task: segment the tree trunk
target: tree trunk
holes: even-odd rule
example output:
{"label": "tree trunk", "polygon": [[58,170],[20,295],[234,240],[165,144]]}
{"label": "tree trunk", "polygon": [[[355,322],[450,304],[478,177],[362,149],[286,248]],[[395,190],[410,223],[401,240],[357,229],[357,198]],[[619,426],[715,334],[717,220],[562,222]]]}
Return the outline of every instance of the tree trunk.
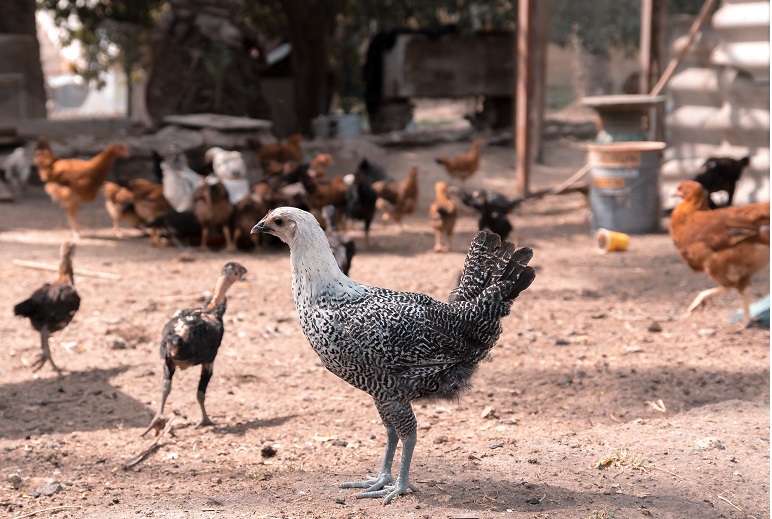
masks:
{"label": "tree trunk", "polygon": [[[165,115],[184,113],[205,113],[215,111],[215,92],[218,81],[222,80],[222,104],[220,113],[231,115],[269,119],[269,110],[262,96],[259,84],[257,53],[252,53],[256,46],[256,37],[252,29],[244,23],[243,0],[169,0],[169,10],[160,24],[153,46],[152,66],[147,87],[147,109],[154,123],[158,124]],[[222,48],[227,52],[228,63],[219,77],[213,72],[223,61]]]}
{"label": "tree trunk", "polygon": [[341,0],[282,0],[283,9],[289,23],[289,36],[292,47],[292,60],[294,75],[294,91],[299,131],[307,135],[311,134],[311,122],[314,117],[328,112],[332,91],[332,79],[330,75],[329,59],[337,15],[343,6]]}
{"label": "tree trunk", "polygon": [[[22,74],[21,91],[14,85],[0,84],[0,118],[7,117],[46,118],[46,96],[35,17],[36,4],[35,0],[8,0],[4,5],[0,19],[0,74]],[[16,98],[20,95],[21,99]]]}

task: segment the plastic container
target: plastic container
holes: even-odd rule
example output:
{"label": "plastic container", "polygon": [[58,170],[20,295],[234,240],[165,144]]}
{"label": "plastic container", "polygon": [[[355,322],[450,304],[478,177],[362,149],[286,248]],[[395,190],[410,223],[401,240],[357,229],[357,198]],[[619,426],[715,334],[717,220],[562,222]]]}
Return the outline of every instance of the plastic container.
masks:
{"label": "plastic container", "polygon": [[659,183],[659,176],[662,152],[666,146],[665,142],[649,141],[627,141],[604,144],[588,144],[589,161],[591,172],[590,201],[593,229],[604,229],[630,234],[645,234],[659,231],[661,210]]}

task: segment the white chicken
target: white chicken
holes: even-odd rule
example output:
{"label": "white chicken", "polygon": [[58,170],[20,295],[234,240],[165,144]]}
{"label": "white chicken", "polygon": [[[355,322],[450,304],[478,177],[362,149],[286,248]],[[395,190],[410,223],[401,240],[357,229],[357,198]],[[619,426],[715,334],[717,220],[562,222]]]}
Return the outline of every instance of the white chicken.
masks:
{"label": "white chicken", "polygon": [[167,157],[161,163],[163,192],[164,196],[173,208],[178,212],[189,211],[193,210],[193,195],[195,190],[204,183],[204,178],[189,167],[184,151],[178,147],[174,147]]}
{"label": "white chicken", "polygon": [[5,173],[6,180],[15,194],[23,192],[27,184],[31,170],[31,154],[26,147],[17,147],[13,152],[4,159],[0,167]]}
{"label": "white chicken", "polygon": [[205,161],[212,164],[212,168],[215,174],[222,182],[228,192],[231,204],[236,204],[249,194],[249,182],[247,178],[247,167],[242,155],[239,151],[228,151],[218,147],[212,147],[205,152]]}

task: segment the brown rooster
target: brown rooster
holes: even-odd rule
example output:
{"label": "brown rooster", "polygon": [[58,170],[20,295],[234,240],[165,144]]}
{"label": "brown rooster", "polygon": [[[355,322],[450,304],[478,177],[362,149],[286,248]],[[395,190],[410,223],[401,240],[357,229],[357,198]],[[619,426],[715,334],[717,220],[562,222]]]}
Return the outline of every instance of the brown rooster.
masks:
{"label": "brown rooster", "polygon": [[33,365],[35,371],[39,370],[46,362],[50,362],[54,370],[61,376],[61,372],[52,359],[49,346],[49,340],[50,334],[63,329],[71,322],[80,305],[80,297],[74,286],[74,281],[72,261],[75,245],[70,242],[64,242],[60,248],[60,262],[57,280],[52,283],[47,283],[40,287],[27,299],[15,305],[14,312],[16,316],[29,318],[33,328],[40,333],[42,353]]}
{"label": "brown rooster", "polygon": [[460,179],[464,183],[470,177],[475,174],[479,167],[480,157],[480,150],[483,144],[482,139],[473,139],[470,151],[461,155],[449,157],[436,157],[435,162],[444,166],[448,174],[452,177]]}
{"label": "brown rooster", "polygon": [[675,194],[683,199],[674,209],[671,216],[670,235],[680,255],[694,271],[704,272],[721,286],[700,292],[686,310],[689,314],[709,298],[733,288],[738,290],[743,298],[743,327],[750,323],[750,304],[751,294],[749,290],[752,274],[769,266],[770,256],[770,206],[769,202],[759,203],[741,207],[726,207],[710,211],[705,189],[696,181],[685,181],[678,185]]}
{"label": "brown rooster", "polygon": [[382,219],[385,223],[391,220],[402,226],[402,221],[403,216],[413,213],[417,204],[418,196],[418,166],[412,166],[408,172],[407,176],[401,181],[394,181],[382,180],[373,183],[373,187],[378,195],[376,206],[382,213]]}
{"label": "brown rooster", "polygon": [[100,153],[88,160],[74,159],[60,159],[52,151],[45,137],[39,137],[33,163],[37,166],[46,191],[52,199],[57,201],[66,209],[69,225],[75,237],[79,237],[80,233],[77,211],[81,202],[90,202],[94,200],[101,186],[107,178],[116,159],[128,155],[128,147],[122,144],[111,144]]}
{"label": "brown rooster", "polygon": [[[457,206],[448,196],[446,182],[439,181],[435,183],[435,199],[431,204],[429,208],[429,215],[435,236],[434,252],[445,252],[450,250],[451,246],[452,236],[457,216]],[[442,236],[444,233],[447,237],[447,241],[446,245],[442,246]]]}

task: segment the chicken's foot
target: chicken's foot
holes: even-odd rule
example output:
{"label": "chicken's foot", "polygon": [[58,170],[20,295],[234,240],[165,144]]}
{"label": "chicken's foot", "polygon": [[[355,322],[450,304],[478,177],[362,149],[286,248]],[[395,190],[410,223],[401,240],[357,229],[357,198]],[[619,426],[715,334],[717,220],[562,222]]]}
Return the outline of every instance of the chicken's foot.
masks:
{"label": "chicken's foot", "polygon": [[32,364],[33,372],[38,372],[44,365],[49,361],[59,378],[63,376],[61,369],[53,361],[50,351],[49,342],[48,340],[50,335],[45,327],[40,331],[41,339],[41,347],[42,351],[41,353]]}
{"label": "chicken's foot", "polygon": [[387,505],[396,497],[405,494],[409,488],[412,492],[416,492],[417,488],[410,483],[408,475],[416,440],[416,436],[407,437],[402,439],[403,447],[401,461],[400,472],[394,485],[385,485],[379,490],[368,490],[356,496],[359,498],[372,498],[385,497],[383,505]]}
{"label": "chicken's foot", "polygon": [[703,304],[708,299],[715,296],[728,290],[727,288],[719,286],[709,289],[703,291],[698,294],[690,305],[687,309],[687,314],[691,314],[695,309]]}

